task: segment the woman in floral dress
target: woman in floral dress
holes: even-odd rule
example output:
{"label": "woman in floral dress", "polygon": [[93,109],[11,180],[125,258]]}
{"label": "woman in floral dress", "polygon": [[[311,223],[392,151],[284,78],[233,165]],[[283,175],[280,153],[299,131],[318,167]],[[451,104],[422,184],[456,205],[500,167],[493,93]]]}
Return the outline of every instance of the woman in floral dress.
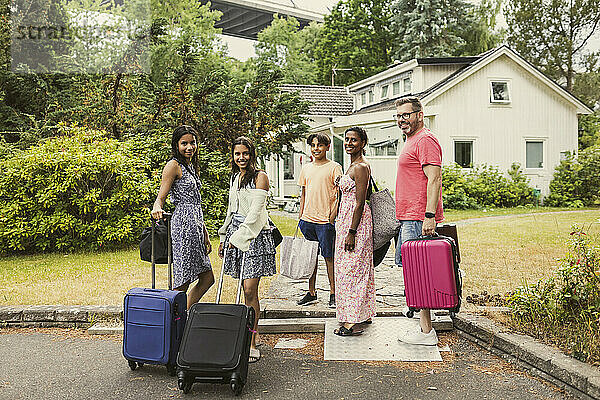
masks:
{"label": "woman in floral dress", "polygon": [[336,230],[336,238],[334,262],[336,295],[336,315],[338,320],[342,325],[333,332],[341,336],[350,336],[362,333],[362,331],[355,329],[354,325],[362,323],[370,323],[372,318],[375,314],[375,297],[372,228],[372,218],[370,209],[366,201],[370,178],[370,167],[363,156],[368,139],[365,130],[359,127],[351,127],[345,131],[345,149],[351,158],[351,163],[346,173],[339,178],[338,185],[341,192],[341,200],[335,226]]}

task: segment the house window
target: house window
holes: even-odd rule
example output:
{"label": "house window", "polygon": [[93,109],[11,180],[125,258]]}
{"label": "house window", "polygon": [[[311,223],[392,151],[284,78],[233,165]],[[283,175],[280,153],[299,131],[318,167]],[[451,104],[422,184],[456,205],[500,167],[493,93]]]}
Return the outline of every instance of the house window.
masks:
{"label": "house window", "polygon": [[366,103],[366,93],[361,93],[360,97],[361,99],[361,105],[365,105]]}
{"label": "house window", "polygon": [[473,141],[455,141],[454,144],[455,162],[459,165],[464,168],[468,168],[472,167],[473,163]]}
{"label": "house window", "polygon": [[371,89],[368,93],[369,99],[369,103],[373,103],[374,101],[374,93]]}
{"label": "house window", "polygon": [[526,141],[526,168],[543,168],[543,141]]}
{"label": "house window", "polygon": [[392,140],[386,140],[382,142],[374,143],[369,145],[370,151],[371,156],[397,156],[397,149],[398,139],[394,139]]}
{"label": "house window", "polygon": [[403,85],[404,93],[409,93],[411,90],[411,78],[405,78],[403,81]]}
{"label": "house window", "polygon": [[509,86],[507,81],[490,81],[490,101],[493,103],[510,103],[510,99]]}
{"label": "house window", "polygon": [[388,95],[388,91],[389,85],[386,85],[381,88],[381,98],[386,98]]}
{"label": "house window", "polygon": [[393,83],[393,95],[396,95],[400,94],[400,82],[398,81]]}
{"label": "house window", "polygon": [[282,159],[283,157],[284,171],[284,179],[288,180],[289,179],[294,179],[294,160],[293,153],[284,153]]}

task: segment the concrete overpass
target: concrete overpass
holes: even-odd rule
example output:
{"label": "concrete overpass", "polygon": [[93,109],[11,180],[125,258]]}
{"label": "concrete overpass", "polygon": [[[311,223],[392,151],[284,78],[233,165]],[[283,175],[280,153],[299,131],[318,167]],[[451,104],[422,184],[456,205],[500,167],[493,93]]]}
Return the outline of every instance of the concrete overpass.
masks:
{"label": "concrete overpass", "polygon": [[[271,24],[275,13],[296,18],[302,27],[307,25],[312,21],[323,22],[323,17],[337,0],[271,0],[214,0],[210,2],[210,9],[222,11],[221,20],[214,25],[218,28],[222,28],[222,34],[247,39],[256,40],[259,32]],[[208,4],[209,0],[200,0],[202,4]]]}

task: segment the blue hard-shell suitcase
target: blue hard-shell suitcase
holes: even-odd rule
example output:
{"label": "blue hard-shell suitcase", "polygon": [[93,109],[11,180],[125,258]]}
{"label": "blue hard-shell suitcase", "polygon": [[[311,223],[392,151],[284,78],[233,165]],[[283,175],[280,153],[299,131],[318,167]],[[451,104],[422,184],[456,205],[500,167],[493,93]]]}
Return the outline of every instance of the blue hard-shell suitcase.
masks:
{"label": "blue hard-shell suitcase", "polygon": [[[134,370],[145,363],[165,365],[170,375],[174,376],[176,368],[176,359],[184,329],[187,315],[187,300],[185,292],[172,290],[172,255],[170,241],[170,215],[165,213],[168,229],[169,254],[168,259],[169,290],[155,289],[155,272],[154,251],[152,255],[152,288],[132,288],[126,295],[124,301],[124,320],[123,355],[128,360],[130,368]],[[153,230],[153,243],[154,241],[154,228]]]}

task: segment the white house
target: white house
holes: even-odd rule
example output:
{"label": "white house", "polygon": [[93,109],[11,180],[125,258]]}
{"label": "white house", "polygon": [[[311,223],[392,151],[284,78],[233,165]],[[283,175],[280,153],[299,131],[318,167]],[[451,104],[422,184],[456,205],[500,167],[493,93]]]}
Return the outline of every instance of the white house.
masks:
{"label": "white house", "polygon": [[[424,106],[425,123],[437,136],[442,148],[444,166],[455,162],[465,168],[482,163],[498,166],[502,171],[507,171],[513,162],[520,163],[532,186],[539,189],[546,196],[555,168],[568,152],[576,154],[578,146],[578,115],[593,113],[590,108],[558,84],[547,77],[508,46],[500,46],[481,55],[473,57],[419,58],[395,65],[380,73],[346,87],[354,102],[351,114],[320,119],[311,125],[311,132],[325,132],[335,137],[331,158],[348,163],[347,156],[341,156],[344,129],[358,124],[366,129],[369,137],[367,158],[372,167],[373,176],[383,185],[393,190],[395,185],[397,156],[403,145],[403,139],[394,119],[395,100],[403,96],[414,95],[420,98]],[[278,195],[292,196],[298,194],[298,188],[287,184],[284,178],[285,189]],[[295,167],[291,183],[297,176],[299,165]]]}

